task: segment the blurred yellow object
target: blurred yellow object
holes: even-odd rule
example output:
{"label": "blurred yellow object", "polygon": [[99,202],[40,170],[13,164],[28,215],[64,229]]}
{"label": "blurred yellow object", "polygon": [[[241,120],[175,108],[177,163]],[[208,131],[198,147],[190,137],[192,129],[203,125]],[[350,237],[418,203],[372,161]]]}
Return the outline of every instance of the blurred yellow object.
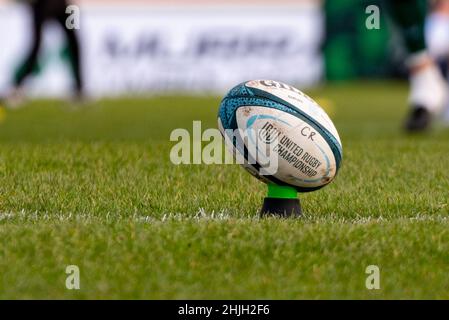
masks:
{"label": "blurred yellow object", "polygon": [[0,105],[0,123],[4,122],[6,118],[6,110],[4,106],[2,105]]}
{"label": "blurred yellow object", "polygon": [[324,97],[316,97],[318,98],[314,98],[314,99],[326,112],[330,117],[334,116],[336,111],[335,104],[332,100]]}

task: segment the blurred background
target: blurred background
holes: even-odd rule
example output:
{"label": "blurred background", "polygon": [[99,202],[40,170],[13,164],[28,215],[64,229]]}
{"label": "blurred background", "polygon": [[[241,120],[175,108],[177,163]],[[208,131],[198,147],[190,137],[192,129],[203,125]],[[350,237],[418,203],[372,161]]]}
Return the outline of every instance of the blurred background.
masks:
{"label": "blurred background", "polygon": [[[112,1],[84,0],[71,2],[81,9],[79,37],[81,49],[82,71],[86,93],[91,96],[129,95],[139,93],[157,92],[222,93],[237,83],[253,78],[273,78],[305,88],[327,81],[353,80],[362,77],[400,77],[405,75],[404,60],[405,52],[395,34],[394,29],[381,11],[380,29],[367,30],[365,23],[368,16],[364,9],[377,1],[353,0],[280,0],[276,1],[256,0],[241,1],[199,0],[118,0]],[[65,96],[70,93],[71,81],[67,46],[63,32],[55,23],[50,21],[44,27],[43,42],[34,74],[39,76],[27,79],[25,85],[27,93],[34,96]],[[24,1],[0,0],[0,38],[3,44],[0,53],[0,93],[6,92],[29,46],[31,23],[30,11]],[[449,46],[449,17],[447,1],[432,1],[433,11],[428,21],[446,19],[447,30],[441,27],[444,23],[428,32],[436,51],[445,51],[444,46]],[[441,12],[435,19],[436,11]]]}

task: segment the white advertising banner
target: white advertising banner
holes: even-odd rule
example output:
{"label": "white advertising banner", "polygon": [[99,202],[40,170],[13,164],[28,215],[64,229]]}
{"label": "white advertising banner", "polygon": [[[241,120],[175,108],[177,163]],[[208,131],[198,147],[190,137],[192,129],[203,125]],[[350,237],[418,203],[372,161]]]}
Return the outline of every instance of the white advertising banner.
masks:
{"label": "white advertising banner", "polygon": [[[128,5],[113,6],[101,5],[85,5],[81,7],[80,37],[82,49],[84,79],[88,93],[97,96],[161,92],[185,91],[198,93],[223,92],[238,83],[249,79],[270,78],[302,86],[312,85],[321,80],[323,65],[320,47],[323,36],[323,16],[318,2],[306,2],[298,5],[239,6],[235,5],[198,6]],[[41,73],[26,83],[34,95],[59,95],[68,93],[71,85],[70,72],[62,53],[64,35],[55,25],[49,24],[45,29],[44,43],[40,61]],[[29,38],[29,19],[27,10],[21,6],[0,6],[0,38],[5,46],[0,51],[0,90],[7,87],[12,73],[26,52]]]}

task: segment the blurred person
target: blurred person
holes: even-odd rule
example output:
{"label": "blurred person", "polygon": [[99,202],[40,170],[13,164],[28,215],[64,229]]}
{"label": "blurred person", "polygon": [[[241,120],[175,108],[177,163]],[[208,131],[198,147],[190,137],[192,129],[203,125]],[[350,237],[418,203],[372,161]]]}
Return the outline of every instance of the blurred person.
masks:
{"label": "blurred person", "polygon": [[32,73],[37,64],[39,51],[41,47],[43,27],[46,21],[55,21],[61,26],[68,42],[69,55],[73,73],[74,83],[74,90],[75,98],[82,98],[83,92],[83,84],[81,72],[81,65],[79,41],[75,30],[66,27],[66,21],[68,17],[66,9],[69,4],[67,0],[21,0],[28,5],[32,15],[31,44],[25,59],[16,73],[13,80],[13,88],[10,94],[6,99],[6,104],[12,107],[19,105],[23,99],[22,87],[24,82]]}
{"label": "blurred person", "polygon": [[405,123],[406,130],[411,131],[422,131],[429,128],[433,120],[442,112],[447,101],[448,94],[447,85],[442,73],[426,45],[425,32],[425,23],[428,10],[428,5],[427,0],[397,0],[395,1],[385,1],[386,6],[394,22],[398,27],[409,53],[407,63],[410,85],[409,102],[411,109]]}

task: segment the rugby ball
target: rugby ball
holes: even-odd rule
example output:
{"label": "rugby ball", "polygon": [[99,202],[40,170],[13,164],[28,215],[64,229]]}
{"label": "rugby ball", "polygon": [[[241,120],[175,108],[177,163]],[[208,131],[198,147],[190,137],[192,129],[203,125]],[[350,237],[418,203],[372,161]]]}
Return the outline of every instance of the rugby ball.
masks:
{"label": "rugby ball", "polygon": [[[337,131],[332,121],[323,109],[311,98],[299,90],[289,85],[274,80],[254,80],[237,85],[224,97],[220,105],[218,117],[218,125],[222,135],[234,156],[238,155],[244,159],[243,167],[253,175],[264,182],[293,187],[300,192],[307,192],[317,190],[330,183],[336,176],[342,162],[342,145]],[[275,171],[267,173],[260,170],[267,164],[262,164],[266,159],[260,154],[269,147],[272,155],[276,155],[277,166]]]}

